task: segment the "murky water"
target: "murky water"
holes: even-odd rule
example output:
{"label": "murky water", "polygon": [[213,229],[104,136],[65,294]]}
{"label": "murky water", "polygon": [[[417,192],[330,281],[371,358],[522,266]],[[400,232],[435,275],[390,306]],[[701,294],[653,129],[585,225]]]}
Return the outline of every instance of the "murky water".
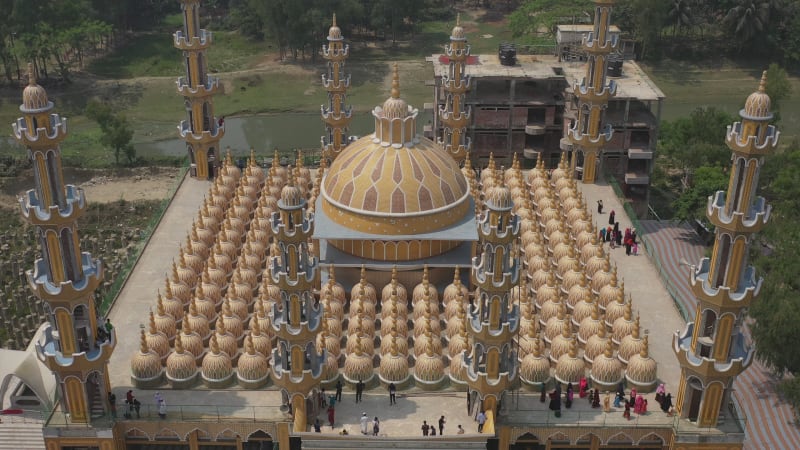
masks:
{"label": "murky water", "polygon": [[[245,154],[252,146],[260,155],[277,148],[283,152],[294,148],[315,149],[320,148],[320,139],[324,132],[324,127],[319,114],[303,113],[286,113],[229,118],[225,120],[226,131],[221,147],[225,150],[229,145],[236,155]],[[159,154],[174,156],[184,156],[186,151],[183,141],[179,139],[173,139],[156,142],[137,144],[137,151],[140,155]],[[374,132],[374,119],[370,112],[354,113],[349,133],[356,136],[363,136]],[[423,126],[430,118],[421,112],[418,128],[421,132]]]}

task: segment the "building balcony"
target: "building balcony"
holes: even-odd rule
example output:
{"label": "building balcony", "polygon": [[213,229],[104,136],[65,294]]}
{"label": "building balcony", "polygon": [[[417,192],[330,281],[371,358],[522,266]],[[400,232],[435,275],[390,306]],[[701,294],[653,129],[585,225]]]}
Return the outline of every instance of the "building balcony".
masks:
{"label": "building balcony", "polygon": [[213,43],[213,33],[201,28],[198,36],[188,36],[181,30],[173,34],[174,40],[174,46],[178,49],[184,51],[199,51],[207,49]]}
{"label": "building balcony", "polygon": [[178,93],[185,97],[194,97],[192,98],[212,96],[218,92],[220,85],[219,78],[215,76],[207,75],[205,83],[193,87],[191,86],[187,77],[179,77],[176,83]]}
{"label": "building balcony", "polygon": [[23,146],[27,148],[38,149],[54,149],[62,141],[67,137],[67,118],[63,118],[57,114],[49,114],[50,125],[49,130],[43,126],[39,126],[34,130],[29,129],[25,118],[18,118],[12,125],[13,133],[16,140]]}
{"label": "building balcony", "polygon": [[334,60],[340,60],[349,57],[349,45],[345,44],[342,48],[332,47],[329,45],[322,45],[322,54],[325,59]]}
{"label": "building balcony", "polygon": [[545,134],[547,130],[547,125],[543,122],[538,123],[530,123],[525,126],[525,133],[528,135],[541,135]]}
{"label": "building balcony", "polygon": [[653,150],[647,146],[642,145],[629,148],[627,153],[630,160],[653,160]]}
{"label": "building balcony", "polygon": [[322,84],[325,89],[330,92],[343,92],[350,87],[351,81],[351,74],[340,74],[338,81],[334,81],[333,74],[321,74]]}
{"label": "building balcony", "polygon": [[764,135],[763,142],[758,142],[758,136],[750,133],[744,134],[743,125],[741,122],[737,122],[727,127],[726,138],[726,143],[732,151],[749,155],[754,156],[766,155],[772,153],[779,143],[780,131],[773,125],[761,125],[766,127],[766,131]]}
{"label": "building balcony", "polygon": [[224,124],[219,125],[217,117],[212,117],[211,124],[211,130],[202,131],[198,133],[192,131],[190,122],[186,120],[181,121],[178,127],[179,134],[187,143],[194,144],[202,144],[220,140],[224,135]]}
{"label": "building balcony", "polygon": [[727,199],[727,191],[717,191],[713,196],[709,197],[709,201],[707,207],[707,216],[714,225],[726,230],[742,233],[756,233],[761,231],[767,223],[770,217],[771,208],[763,197],[757,197],[753,203],[749,208],[746,214],[736,211],[730,214],[725,212],[725,206]]}
{"label": "building balcony", "polygon": [[47,302],[54,301],[63,302],[84,301],[87,296],[91,295],[103,279],[103,265],[101,259],[93,259],[89,252],[81,252],[81,263],[83,276],[82,280],[69,280],[56,284],[49,279],[50,269],[46,261],[40,257],[34,264],[34,269],[26,272],[28,282],[34,294],[39,298]]}
{"label": "building balcony", "polygon": [[681,366],[697,374],[707,377],[719,376],[730,377],[738,375],[752,363],[753,349],[748,347],[745,341],[744,335],[740,332],[733,336],[728,361],[718,361],[708,357],[696,355],[691,347],[695,324],[691,322],[685,326],[684,330],[675,332],[673,339],[673,350]]}
{"label": "building balcony", "polygon": [[624,181],[628,185],[649,185],[650,181],[649,176],[646,172],[640,172],[632,171],[630,172],[626,172]]}
{"label": "building balcony", "polygon": [[90,334],[87,339],[89,340],[90,350],[73,353],[70,355],[64,355],[59,349],[58,343],[59,339],[58,332],[53,329],[52,325],[47,324],[44,329],[40,339],[35,345],[38,358],[53,371],[57,371],[65,367],[73,367],[87,371],[93,368],[103,369],[114,350],[116,343],[116,333],[113,329],[108,340],[98,343],[94,342],[94,336]]}
{"label": "building balcony", "polygon": [[77,219],[83,215],[86,207],[85,195],[83,189],[70,185],[65,185],[65,205],[62,209],[57,205],[43,205],[38,197],[34,189],[28,190],[25,195],[21,196],[19,199],[23,217],[32,225],[49,225],[64,224],[77,221]]}
{"label": "building balcony", "polygon": [[583,37],[582,42],[583,49],[587,52],[596,54],[609,53],[616,49],[619,42],[619,34],[613,34],[608,31],[606,33],[607,39],[601,43],[593,30]]}
{"label": "building balcony", "polygon": [[759,293],[764,278],[757,278],[754,266],[747,266],[740,278],[739,285],[733,290],[725,286],[714,287],[709,281],[710,265],[710,258],[703,258],[698,266],[695,267],[690,278],[690,286],[693,292],[696,297],[725,309],[747,308]]}

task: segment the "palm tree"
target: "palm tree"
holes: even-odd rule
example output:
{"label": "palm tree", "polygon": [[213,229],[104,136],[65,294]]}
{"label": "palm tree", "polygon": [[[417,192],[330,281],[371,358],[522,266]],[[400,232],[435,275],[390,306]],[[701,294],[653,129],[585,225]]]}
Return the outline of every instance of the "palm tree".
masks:
{"label": "palm tree", "polygon": [[672,0],[670,8],[667,17],[668,21],[673,24],[673,38],[675,35],[677,30],[680,30],[692,24],[692,13],[690,5],[691,0]]}
{"label": "palm tree", "polygon": [[764,32],[769,24],[771,13],[774,5],[777,8],[778,0],[738,0],[738,5],[732,8],[725,17],[724,21],[731,29],[739,42],[739,49],[741,50],[743,46],[753,40],[759,33]]}

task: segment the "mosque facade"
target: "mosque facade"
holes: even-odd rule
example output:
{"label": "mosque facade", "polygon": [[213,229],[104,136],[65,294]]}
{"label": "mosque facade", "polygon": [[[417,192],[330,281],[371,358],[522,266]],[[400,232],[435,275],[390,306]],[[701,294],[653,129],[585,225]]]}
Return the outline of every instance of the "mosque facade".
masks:
{"label": "mosque facade", "polygon": [[[190,391],[201,400],[212,392],[279,391],[282,405],[272,419],[203,423],[203,419],[93,421],[93,411],[106,417],[111,407],[102,393],[110,389],[105,367],[117,339],[112,329],[103,341],[92,333],[99,327],[90,294],[103,267],[77,248],[73,222],[86,203],[80,190],[59,182],[58,143],[67,131],[32,75],[14,132],[36,162],[37,186],[22,201],[23,213],[41,231],[43,252],[30,283],[51,305],[54,318],[38,352],[61,383],[61,409],[68,413],[63,426],[52,424],[46,438],[47,449],[98,448],[260,449],[272,442],[286,448],[302,448],[314,419],[323,412],[318,398],[341,382],[348,388],[383,389],[393,383],[399,390],[434,396],[464,396],[470,417],[487,416],[482,435],[442,439],[443,445],[464,448],[483,442],[490,449],[610,448],[739,449],[745,434],[717,433],[718,414],[733,378],[751,356],[738,345],[736,319],[757,292],[757,286],[746,285],[745,301],[731,290],[740,278],[752,279],[742,263],[749,237],[766,221],[764,201],[753,197],[761,157],[776,143],[778,131],[769,125],[769,99],[762,89],[749,98],[740,122],[730,127],[728,141],[736,156],[729,192],[716,194],[709,207],[711,219],[718,221],[718,240],[710,261],[703,261],[692,280],[700,299],[697,322],[675,337],[675,350],[684,372],[676,411],[695,424],[681,430],[674,420],[635,423],[595,421],[557,423],[510,410],[518,391],[540,392],[588,380],[601,392],[613,392],[620,382],[643,393],[654,391],[660,375],[630,298],[598,236],[566,155],[549,171],[542,160],[525,172],[516,157],[509,168],[498,167],[492,158],[480,172],[471,167],[469,140],[463,132],[471,115],[462,98],[471,85],[462,60],[470,54],[463,28],[457,22],[446,50],[452,65],[444,86],[449,97],[439,113],[448,130],[438,143],[419,135],[418,110],[403,99],[398,68],[394,65],[390,98],[372,110],[374,132],[350,143],[345,137],[352,110],[344,104],[349,78],[342,71],[349,49],[334,18],[323,52],[329,62],[324,79],[329,101],[322,107],[324,159],[315,172],[304,166],[301,154],[292,166],[259,167],[254,152],[242,171],[227,158],[203,173],[198,155],[196,176],[212,178],[209,189],[138,336],[139,347],[130,357],[130,385],[138,390]],[[207,80],[202,86],[179,80],[189,105],[213,119],[210,97],[217,82],[204,72],[202,56],[211,36],[197,29],[197,0],[184,0],[185,38],[181,39],[191,78]],[[572,132],[575,144],[584,147],[584,168],[599,141],[602,113],[579,118]],[[585,91],[587,111],[603,110],[601,97],[613,92],[598,71],[586,72],[600,91]],[[598,41],[587,40],[588,47],[612,45],[603,37],[613,1],[597,0]],[[195,150],[217,148],[223,130],[211,123],[198,134]],[[705,352],[703,338],[723,336]],[[369,446],[357,438],[336,445]],[[709,388],[694,392],[695,378]],[[77,422],[85,425],[80,438],[74,435]]]}

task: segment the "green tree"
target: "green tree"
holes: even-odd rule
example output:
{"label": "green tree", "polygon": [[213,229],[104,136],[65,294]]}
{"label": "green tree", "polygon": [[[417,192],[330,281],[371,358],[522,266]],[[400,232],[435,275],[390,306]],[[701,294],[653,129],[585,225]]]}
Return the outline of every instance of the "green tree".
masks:
{"label": "green tree", "polygon": [[709,196],[720,190],[724,190],[727,185],[728,177],[722,168],[718,166],[702,166],[694,170],[694,179],[692,185],[681,194],[672,204],[675,212],[675,218],[682,220],[693,220],[698,219],[705,222],[705,212]]}
{"label": "green tree", "polygon": [[780,123],[780,107],[783,101],[791,96],[792,90],[792,85],[788,78],[787,71],[777,64],[772,62],[767,71],[767,81],[765,89],[766,93],[770,96],[772,110],[775,114],[774,123]]}
{"label": "green tree", "polygon": [[133,135],[133,131],[124,115],[115,113],[109,104],[92,100],[88,104],[86,110],[86,116],[92,120],[96,121],[101,129],[102,135],[100,140],[101,144],[114,150],[115,164],[120,165],[120,156],[125,156],[129,164],[133,164],[136,160],[136,154],[135,149],[131,142]]}
{"label": "green tree", "polygon": [[642,59],[646,58],[650,49],[657,46],[660,39],[662,30],[666,22],[669,3],[662,0],[627,0],[626,8],[630,11],[630,18],[632,27],[632,31],[635,37],[641,44],[639,53]]}
{"label": "green tree", "polygon": [[688,26],[691,26],[693,22],[693,13],[690,4],[690,0],[672,0],[667,16],[667,21],[673,25],[673,37],[675,36],[677,31],[682,31],[682,29]]}
{"label": "green tree", "polygon": [[729,11],[724,20],[738,42],[740,51],[750,44],[757,36],[766,31],[770,21],[772,6],[772,1],[768,0],[737,0],[737,4]]}
{"label": "green tree", "polygon": [[554,34],[556,25],[562,23],[573,23],[577,20],[581,21],[592,20],[594,16],[588,15],[594,9],[590,0],[528,0],[509,16],[509,26],[514,36],[543,33]]}

